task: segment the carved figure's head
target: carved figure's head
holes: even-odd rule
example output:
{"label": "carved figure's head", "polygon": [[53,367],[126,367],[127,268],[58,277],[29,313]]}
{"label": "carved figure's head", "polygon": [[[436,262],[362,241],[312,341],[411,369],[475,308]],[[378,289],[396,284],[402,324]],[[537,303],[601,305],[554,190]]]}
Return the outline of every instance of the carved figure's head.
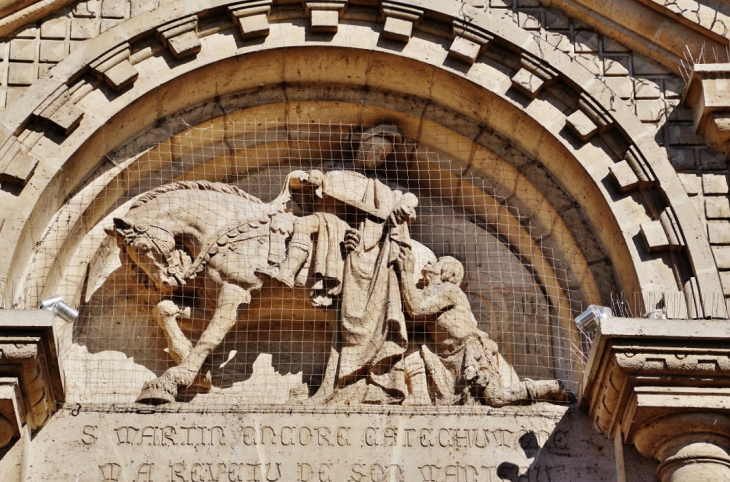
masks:
{"label": "carved figure's head", "polygon": [[146,220],[139,220],[129,217],[113,218],[114,228],[105,231],[116,238],[121,251],[122,263],[131,262],[151,279],[157,288],[163,291],[170,291],[185,284],[184,277],[184,271],[190,264],[188,256],[179,250],[175,250],[175,240],[173,234],[158,226],[152,225]]}
{"label": "carved figure's head", "polygon": [[394,150],[394,146],[396,142],[400,142],[402,138],[396,126],[384,124],[374,127],[363,132],[359,148],[355,160],[356,164],[367,169],[375,169],[384,163],[386,159]]}
{"label": "carved figure's head", "polygon": [[435,284],[443,282],[450,283],[460,286],[463,280],[464,274],[464,269],[462,263],[453,257],[449,256],[445,256],[438,259],[435,264],[429,262],[423,269],[423,277],[427,285]]}

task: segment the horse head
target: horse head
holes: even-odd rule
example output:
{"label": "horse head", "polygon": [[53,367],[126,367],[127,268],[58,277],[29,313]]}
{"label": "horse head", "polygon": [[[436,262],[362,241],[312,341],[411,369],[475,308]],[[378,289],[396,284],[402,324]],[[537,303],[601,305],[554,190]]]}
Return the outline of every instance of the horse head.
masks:
{"label": "horse head", "polygon": [[146,219],[138,219],[130,217],[113,218],[114,227],[106,230],[107,234],[114,236],[121,251],[122,263],[130,262],[140,269],[154,284],[161,292],[171,292],[184,285],[191,262],[190,257],[183,251],[176,248],[175,236],[171,231],[161,226],[155,225]]}

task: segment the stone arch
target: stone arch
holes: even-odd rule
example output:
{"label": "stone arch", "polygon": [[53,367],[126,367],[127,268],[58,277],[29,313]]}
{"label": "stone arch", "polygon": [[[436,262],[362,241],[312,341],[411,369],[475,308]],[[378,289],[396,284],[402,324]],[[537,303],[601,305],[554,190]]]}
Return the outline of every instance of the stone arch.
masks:
{"label": "stone arch", "polygon": [[[383,108],[389,95],[412,96],[424,109],[405,136],[421,143],[429,132],[446,129],[468,140],[469,154],[461,161],[469,166],[498,140],[505,140],[511,153],[524,156],[579,205],[587,226],[594,231],[616,278],[617,288],[630,293],[658,291],[687,296],[690,317],[725,315],[710,302],[723,291],[703,228],[668,160],[635,116],[619,103],[609,89],[565,55],[513,25],[486,12],[464,12],[459,4],[446,2],[413,2],[405,14],[385,4],[342,16],[336,34],[317,33],[317,15],[304,10],[285,16],[275,8],[251,11],[219,0],[162,6],[154,14],[134,18],[105,33],[61,63],[43,81],[36,83],[3,119],[2,178],[13,184],[13,208],[0,234],[4,243],[17,247],[13,254],[3,259],[0,271],[5,280],[4,297],[7,303],[29,274],[30,260],[46,226],[65,200],[80,189],[105,155],[166,116],[212,101],[213,111],[199,113],[201,123],[213,118],[220,99],[232,99],[232,104],[218,107],[224,112],[266,103],[322,101]],[[576,250],[577,273],[587,263],[572,234],[565,237],[567,250]],[[415,29],[413,35],[400,32],[389,19],[401,20]],[[676,257],[680,269],[673,273],[662,260]],[[513,181],[537,185],[535,181],[515,171]],[[193,25],[191,30],[169,28]],[[489,166],[477,171],[488,175]],[[368,121],[360,110],[360,122]]]}

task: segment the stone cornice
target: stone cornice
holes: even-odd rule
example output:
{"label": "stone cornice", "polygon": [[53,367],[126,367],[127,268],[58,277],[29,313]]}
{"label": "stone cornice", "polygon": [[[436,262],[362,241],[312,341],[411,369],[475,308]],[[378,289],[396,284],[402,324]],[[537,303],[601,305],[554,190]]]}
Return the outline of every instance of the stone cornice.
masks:
{"label": "stone cornice", "polygon": [[702,394],[730,392],[730,348],[726,341],[730,336],[730,322],[717,320],[694,321],[639,319],[620,319],[616,318],[602,323],[593,345],[581,388],[581,406],[590,413],[598,428],[611,438],[621,429],[630,440],[636,420],[626,415],[639,409],[642,402],[653,394],[662,393],[668,389],[681,391],[685,394],[693,393]]}
{"label": "stone cornice", "polygon": [[619,0],[605,1],[583,0],[540,0],[544,5],[551,6],[563,11],[570,16],[579,19],[604,34],[619,41],[634,50],[662,64],[676,73],[680,72],[680,60],[684,58],[683,54],[687,48],[693,57],[697,57],[704,48],[706,56],[714,51],[725,55],[729,41],[726,33],[721,34],[724,30],[722,18],[705,26],[704,17],[725,17],[705,6],[708,13],[698,17],[698,22],[693,21],[689,16],[674,10],[678,8],[675,1],[671,3],[658,0]]}
{"label": "stone cornice", "polygon": [[[602,321],[595,338],[581,388],[581,406],[593,419],[597,428],[606,435],[635,445],[642,455],[654,457],[662,463],[658,471],[662,480],[684,463],[694,463],[706,456],[707,447],[694,447],[697,433],[709,434],[718,439],[709,452],[717,451],[720,456],[717,463],[725,464],[728,459],[725,449],[730,438],[730,431],[725,421],[730,419],[730,347],[726,344],[730,333],[730,322],[723,320],[696,321],[637,319],[609,319]],[[682,451],[690,455],[680,460],[673,457]]]}
{"label": "stone cornice", "polygon": [[11,439],[19,436],[22,425],[26,423],[31,430],[42,427],[56,410],[58,404],[64,401],[64,384],[58,354],[57,340],[55,334],[55,316],[51,311],[37,310],[0,310],[0,447],[8,443]]}

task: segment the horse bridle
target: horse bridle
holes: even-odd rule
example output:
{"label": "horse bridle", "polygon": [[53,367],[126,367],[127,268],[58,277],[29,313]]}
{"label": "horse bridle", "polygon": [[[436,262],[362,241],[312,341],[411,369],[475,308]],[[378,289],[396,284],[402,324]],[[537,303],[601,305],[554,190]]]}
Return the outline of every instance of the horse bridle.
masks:
{"label": "horse bridle", "polygon": [[171,277],[175,278],[179,286],[185,286],[186,273],[182,273],[179,265],[179,261],[173,256],[173,252],[169,249],[166,243],[149,231],[150,227],[166,232],[174,239],[173,233],[159,226],[155,225],[151,226],[143,222],[135,222],[132,227],[135,233],[135,239],[143,235],[157,251],[164,256],[167,264],[166,274]]}

